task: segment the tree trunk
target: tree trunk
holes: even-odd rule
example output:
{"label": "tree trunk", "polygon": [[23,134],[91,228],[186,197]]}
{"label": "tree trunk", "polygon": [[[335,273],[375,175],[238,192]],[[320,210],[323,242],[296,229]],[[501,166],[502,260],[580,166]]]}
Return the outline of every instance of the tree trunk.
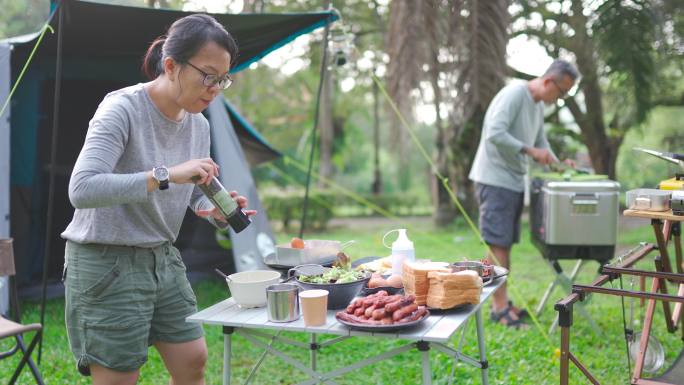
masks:
{"label": "tree trunk", "polygon": [[380,139],[379,94],[379,88],[377,83],[373,80],[373,154],[373,182],[371,188],[374,195],[379,195],[382,191],[382,181],[381,177],[379,156],[380,148]]}
{"label": "tree trunk", "polygon": [[508,40],[507,27],[509,23],[507,0],[492,0],[488,1],[466,2],[469,13],[464,32],[466,42],[461,49],[461,55],[464,59],[457,86],[460,95],[455,110],[463,112],[455,120],[451,128],[453,135],[450,141],[452,155],[452,184],[454,192],[468,214],[473,216],[478,210],[473,185],[468,176],[479,142],[486,110],[494,96],[503,86],[507,72],[506,59],[506,45]]}
{"label": "tree trunk", "polygon": [[[319,132],[319,173],[318,186],[323,189],[326,185],[325,180],[331,178],[333,172],[331,160],[332,156],[334,134],[332,93],[333,91],[333,72],[327,70],[323,79],[319,80],[324,83],[321,90],[320,103],[320,111],[318,124]],[[331,0],[323,0],[323,5],[324,9],[328,9],[331,4]],[[323,66],[329,63],[322,63]],[[324,45],[324,49],[329,48]],[[329,46],[330,41],[326,42]]]}
{"label": "tree trunk", "polygon": [[[387,90],[399,110],[410,126],[413,126],[413,107],[416,103],[411,97],[411,92],[418,88],[422,75],[422,65],[425,51],[422,33],[425,29],[422,14],[424,5],[421,1],[409,0],[393,0],[390,5],[389,24],[386,41],[386,51],[390,59],[387,69]],[[409,151],[411,146],[409,133],[392,109],[388,109],[389,113],[389,126],[393,131],[391,136],[392,146],[398,150],[398,185],[400,191],[406,191],[410,185],[410,167],[411,155]]]}
{"label": "tree trunk", "polygon": [[457,139],[452,140],[451,147],[455,154],[471,154],[470,156],[464,157],[455,157],[453,160],[453,169],[451,179],[450,177],[452,189],[464,208],[468,215],[472,217],[476,215],[478,211],[477,200],[475,196],[474,184],[468,177],[480,139],[486,108],[478,105],[472,112],[470,118],[457,129],[461,132]]}
{"label": "tree trunk", "polygon": [[566,99],[566,103],[581,131],[583,141],[588,148],[593,167],[596,173],[608,175],[610,179],[616,180],[616,163],[619,147],[625,134],[617,134],[608,137],[604,117],[604,112],[602,100],[602,92],[599,85],[598,66],[595,56],[596,48],[593,41],[589,35],[586,28],[588,21],[583,12],[584,8],[581,1],[575,0],[572,4],[572,15],[569,20],[569,24],[573,27],[576,33],[572,40],[573,50],[576,56],[578,69],[582,75],[581,88],[585,99],[586,113],[582,112],[579,106],[573,98]]}
{"label": "tree trunk", "polygon": [[433,214],[433,222],[440,227],[451,224],[457,216],[457,210],[449,194],[440,177],[449,178],[450,174],[449,153],[449,132],[445,129],[445,125],[440,113],[441,106],[443,102],[442,88],[440,87],[439,80],[442,69],[438,58],[440,53],[439,32],[435,25],[440,15],[437,2],[433,0],[426,9],[425,16],[426,25],[434,25],[427,29],[429,52],[429,74],[431,86],[434,93],[434,102],[436,119],[435,124],[436,129],[435,140],[435,153],[434,160],[439,176],[432,172],[430,176],[432,181],[432,188],[434,209]]}
{"label": "tree trunk", "polygon": [[334,139],[332,90],[333,86],[333,73],[328,71],[326,77],[322,81],[324,82],[320,104],[319,128],[320,136],[319,159],[319,172],[318,187],[326,187],[325,179],[330,179],[333,174],[332,160],[333,144]]}

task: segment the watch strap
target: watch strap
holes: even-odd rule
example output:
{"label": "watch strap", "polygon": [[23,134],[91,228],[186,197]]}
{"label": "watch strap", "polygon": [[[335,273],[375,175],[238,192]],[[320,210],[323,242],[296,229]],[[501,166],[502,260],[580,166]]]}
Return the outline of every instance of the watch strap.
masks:
{"label": "watch strap", "polygon": [[159,182],[159,190],[165,190],[169,188],[169,183],[168,179],[164,179],[164,180],[157,181]]}

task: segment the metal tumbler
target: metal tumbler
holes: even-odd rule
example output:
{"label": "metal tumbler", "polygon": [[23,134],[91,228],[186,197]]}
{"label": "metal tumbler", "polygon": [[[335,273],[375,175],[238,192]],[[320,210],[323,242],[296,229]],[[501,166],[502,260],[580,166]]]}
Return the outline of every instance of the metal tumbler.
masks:
{"label": "metal tumbler", "polygon": [[268,320],[271,322],[290,322],[299,319],[300,315],[299,299],[298,297],[299,287],[294,284],[275,284],[267,287],[266,291],[267,299],[267,306]]}

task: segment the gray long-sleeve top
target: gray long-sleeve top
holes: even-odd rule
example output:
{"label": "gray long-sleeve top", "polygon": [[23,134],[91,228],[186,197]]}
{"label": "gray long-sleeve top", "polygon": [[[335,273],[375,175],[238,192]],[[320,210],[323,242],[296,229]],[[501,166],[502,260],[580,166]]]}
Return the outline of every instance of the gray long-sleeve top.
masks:
{"label": "gray long-sleeve top", "polygon": [[488,108],[484,119],[481,138],[469,176],[470,179],[478,183],[496,186],[519,192],[524,191],[524,176],[527,170],[528,162],[527,156],[521,152],[523,146],[543,148],[551,150],[543,129],[543,102],[535,102],[525,82],[515,82],[503,88],[493,99]]}
{"label": "gray long-sleeve top", "polygon": [[170,184],[168,190],[147,192],[146,172],[163,165],[170,167],[192,159],[209,157],[210,148],[209,124],[202,114],[186,113],[181,122],[173,121],[164,116],[150,98],[142,83],[107,94],[90,122],[85,142],[74,167],[69,184],[69,199],[76,209],[72,221],[62,234],[63,238],[76,242],[151,247],[176,240],[188,205],[194,211],[213,207],[201,191],[192,184]]}

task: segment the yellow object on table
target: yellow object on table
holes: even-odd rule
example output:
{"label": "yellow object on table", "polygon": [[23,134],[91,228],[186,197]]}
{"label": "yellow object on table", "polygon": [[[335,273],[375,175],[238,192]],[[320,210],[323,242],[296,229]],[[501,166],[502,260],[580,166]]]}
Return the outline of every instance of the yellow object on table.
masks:
{"label": "yellow object on table", "polygon": [[659,184],[659,189],[664,190],[680,190],[684,189],[684,180],[680,178],[675,177],[665,180],[661,181]]}

